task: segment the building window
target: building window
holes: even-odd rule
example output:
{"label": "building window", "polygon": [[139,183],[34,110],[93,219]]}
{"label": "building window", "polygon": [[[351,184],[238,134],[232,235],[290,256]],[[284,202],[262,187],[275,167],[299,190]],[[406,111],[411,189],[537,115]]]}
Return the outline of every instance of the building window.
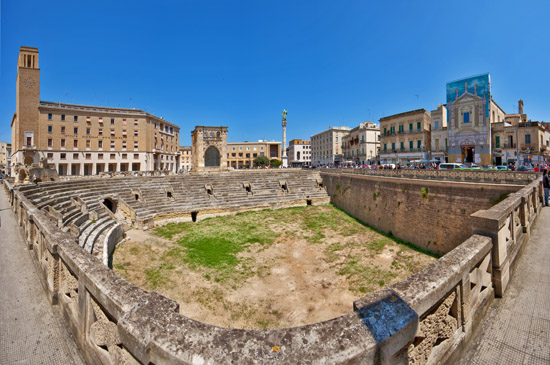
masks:
{"label": "building window", "polygon": [[78,140],[74,140],[73,142],[73,146],[74,148],[78,148]]}
{"label": "building window", "polygon": [[417,143],[417,148],[420,149],[421,147],[421,140],[418,140]]}
{"label": "building window", "polygon": [[61,139],[60,144],[61,147],[64,148],[65,148],[66,144],[65,139]]}
{"label": "building window", "polygon": [[392,150],[395,151],[395,142],[392,142]]}
{"label": "building window", "polygon": [[98,142],[98,148],[101,149],[103,148],[103,142],[104,141],[100,140]]}
{"label": "building window", "polygon": [[48,125],[48,133],[52,133],[53,129],[53,126],[52,125]]}
{"label": "building window", "polygon": [[110,159],[112,160],[116,158],[115,156],[117,156],[113,153],[111,154],[110,155]]}
{"label": "building window", "polygon": [[90,128],[87,128],[86,131],[86,135],[90,135]]}
{"label": "building window", "polygon": [[434,121],[434,130],[438,130],[439,128],[439,121]]}
{"label": "building window", "polygon": [[79,158],[79,154],[77,153],[73,153],[73,158],[74,160],[78,160]]}
{"label": "building window", "polygon": [[413,147],[413,141],[409,141],[409,147],[412,151]]}
{"label": "building window", "polygon": [[66,153],[61,153],[60,155],[60,159],[63,160],[67,159],[66,158]]}
{"label": "building window", "polygon": [[98,133],[98,135],[103,135],[103,129],[101,128],[99,128]]}
{"label": "building window", "polygon": [[51,112],[50,114],[49,112],[48,116],[48,120],[52,120],[52,116],[53,117]]}
{"label": "building window", "polygon": [[417,122],[417,129],[420,130],[421,130],[421,122]]}
{"label": "building window", "polygon": [[384,151],[388,150],[387,149],[387,145],[385,143],[384,145]]}
{"label": "building window", "polygon": [[530,144],[531,142],[531,138],[530,134],[526,134],[525,137],[525,142],[526,144]]}
{"label": "building window", "polygon": [[127,147],[126,141],[122,141],[122,148],[124,149],[128,148]]}
{"label": "building window", "polygon": [[127,134],[126,129],[124,129],[122,130],[122,134],[125,138]]}
{"label": "building window", "polygon": [[88,150],[91,146],[91,141],[90,140],[86,140],[86,147]]}
{"label": "building window", "polygon": [[98,159],[103,160],[103,153],[99,153],[101,154],[98,154]]}
{"label": "building window", "polygon": [[465,112],[463,116],[464,123],[469,123],[469,112]]}
{"label": "building window", "polygon": [[48,138],[48,147],[50,147],[50,149],[53,145],[53,140],[52,138]]}
{"label": "building window", "polygon": [[409,123],[409,130],[412,131],[413,129],[413,123]]}
{"label": "building window", "polygon": [[127,154],[125,153],[122,154],[122,159],[127,159]]}
{"label": "building window", "polygon": [[91,153],[86,153],[85,157],[87,161],[88,160],[91,160]]}
{"label": "building window", "polygon": [[138,126],[138,121],[136,118],[134,121],[134,126]]}
{"label": "building window", "polygon": [[74,116],[74,122],[78,122],[78,116]]}
{"label": "building window", "polygon": [[400,142],[400,149],[403,150],[404,150],[404,142]]}
{"label": "building window", "polygon": [[47,158],[51,160],[52,158],[53,160],[53,153],[47,153]]}
{"label": "building window", "polygon": [[113,118],[111,118],[111,125],[114,125],[115,119]]}
{"label": "building window", "polygon": [[122,125],[125,126],[127,125],[127,120],[125,119],[122,120]]}
{"label": "building window", "polygon": [[78,133],[78,127],[74,127],[74,135],[77,135]]}
{"label": "building window", "polygon": [[65,116],[63,113],[61,116],[61,121],[65,121]]}
{"label": "building window", "polygon": [[111,136],[114,136],[115,135],[115,131],[116,130],[112,129],[111,129],[110,133],[111,131]]}
{"label": "building window", "polygon": [[139,154],[133,154],[133,158],[136,160],[137,159],[139,159]]}
{"label": "building window", "polygon": [[111,141],[111,145],[110,146],[111,150],[114,150],[115,148],[115,142],[113,141]]}
{"label": "building window", "polygon": [[495,136],[495,148],[500,148],[500,136]]}
{"label": "building window", "polygon": [[134,150],[138,150],[138,142],[134,142]]}
{"label": "building window", "polygon": [[134,130],[134,137],[138,137],[138,130]]}
{"label": "building window", "polygon": [[62,126],[61,129],[61,134],[65,134],[65,126]]}

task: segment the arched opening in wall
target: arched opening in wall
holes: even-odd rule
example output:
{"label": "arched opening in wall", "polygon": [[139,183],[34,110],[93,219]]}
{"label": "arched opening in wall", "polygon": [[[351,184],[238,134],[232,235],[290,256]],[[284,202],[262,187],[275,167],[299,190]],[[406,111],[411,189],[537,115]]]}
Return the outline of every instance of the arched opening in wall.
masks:
{"label": "arched opening in wall", "polygon": [[204,157],[205,163],[205,167],[219,167],[220,165],[220,154],[217,148],[213,146],[210,146],[206,151]]}
{"label": "arched opening in wall", "polygon": [[24,164],[27,165],[32,165],[34,162],[34,158],[31,156],[26,156],[24,159]]}
{"label": "arched opening in wall", "polygon": [[116,213],[117,205],[117,201],[110,198],[105,198],[103,202],[103,206],[104,205],[114,214]]}
{"label": "arched opening in wall", "polygon": [[192,222],[196,222],[197,220],[197,216],[198,212],[194,211],[195,212],[191,212],[191,214]]}
{"label": "arched opening in wall", "polygon": [[19,172],[18,177],[20,182],[23,182],[27,177],[28,176],[26,170],[22,169]]}

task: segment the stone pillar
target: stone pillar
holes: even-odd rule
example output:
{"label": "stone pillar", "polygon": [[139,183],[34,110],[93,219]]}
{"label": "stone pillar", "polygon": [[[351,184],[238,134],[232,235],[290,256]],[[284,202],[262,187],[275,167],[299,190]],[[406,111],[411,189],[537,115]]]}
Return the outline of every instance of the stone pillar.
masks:
{"label": "stone pillar", "polygon": [[286,151],[286,127],[287,123],[286,118],[286,110],[284,110],[283,113],[282,123],[283,131],[283,138],[281,155],[282,159],[282,163],[283,167],[288,167],[288,161]]}

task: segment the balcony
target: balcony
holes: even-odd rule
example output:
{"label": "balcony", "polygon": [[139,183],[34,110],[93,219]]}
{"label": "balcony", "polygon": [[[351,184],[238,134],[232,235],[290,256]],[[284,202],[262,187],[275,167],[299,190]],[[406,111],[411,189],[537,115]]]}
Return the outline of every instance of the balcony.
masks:
{"label": "balcony", "polygon": [[[510,148],[515,149],[516,147],[516,143],[511,143],[507,142],[503,144],[501,144],[502,147],[500,148],[506,149],[512,149]],[[497,147],[495,148],[499,148],[500,147]]]}

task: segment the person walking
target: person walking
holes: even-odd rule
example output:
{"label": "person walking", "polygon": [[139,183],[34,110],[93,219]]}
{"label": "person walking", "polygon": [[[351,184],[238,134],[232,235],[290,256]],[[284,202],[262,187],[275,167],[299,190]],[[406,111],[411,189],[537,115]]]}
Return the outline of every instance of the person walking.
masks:
{"label": "person walking", "polygon": [[543,172],[543,180],[544,196],[544,200],[545,206],[549,206],[549,200],[550,184],[549,180],[548,173],[547,169],[544,169]]}

